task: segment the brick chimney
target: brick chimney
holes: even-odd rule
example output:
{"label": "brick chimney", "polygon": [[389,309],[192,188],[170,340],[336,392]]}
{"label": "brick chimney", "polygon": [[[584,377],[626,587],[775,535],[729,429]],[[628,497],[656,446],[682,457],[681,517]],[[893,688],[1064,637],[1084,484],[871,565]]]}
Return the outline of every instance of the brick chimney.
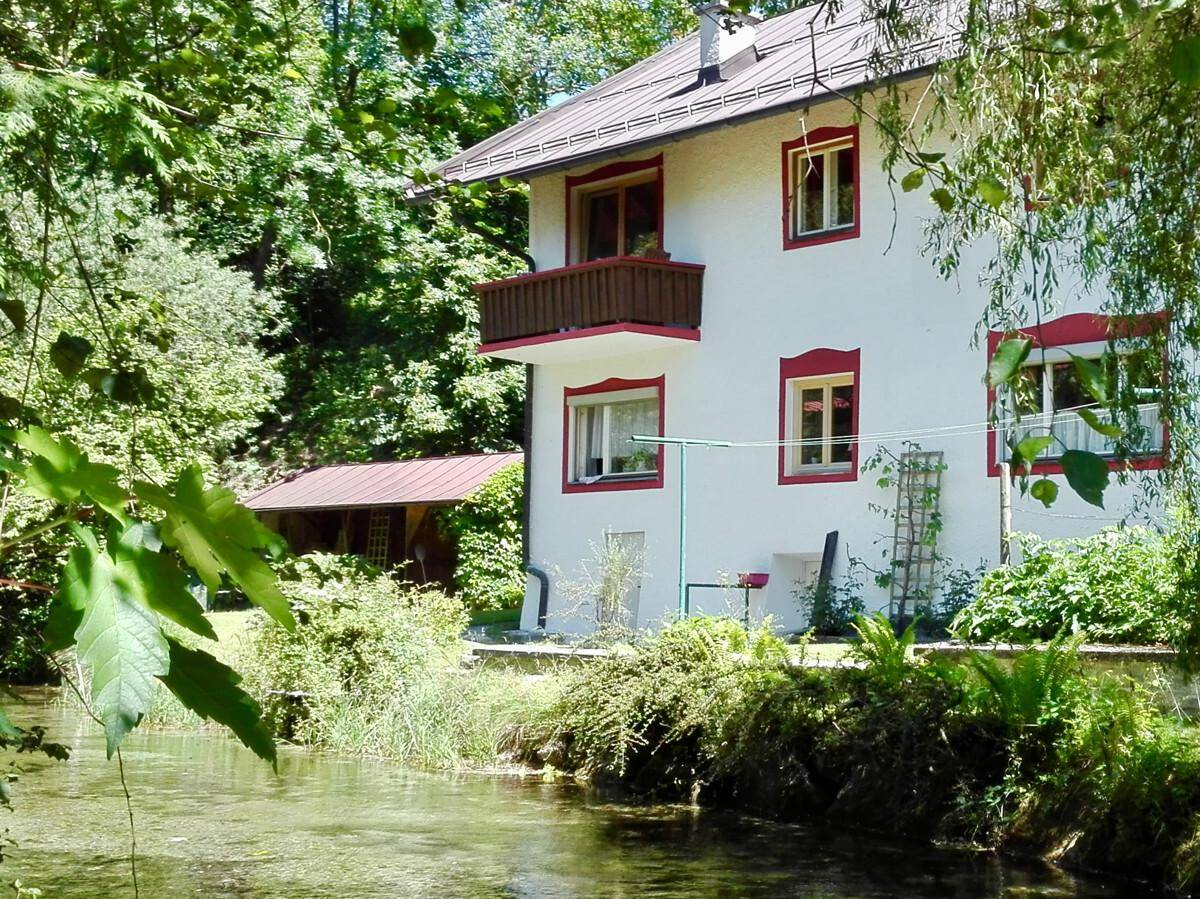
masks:
{"label": "brick chimney", "polygon": [[733,12],[727,3],[719,2],[698,3],[694,8],[700,23],[700,76],[702,81],[709,82],[721,80],[740,68],[743,61],[749,63],[757,60],[757,54],[754,49],[756,24],[761,21],[752,16]]}

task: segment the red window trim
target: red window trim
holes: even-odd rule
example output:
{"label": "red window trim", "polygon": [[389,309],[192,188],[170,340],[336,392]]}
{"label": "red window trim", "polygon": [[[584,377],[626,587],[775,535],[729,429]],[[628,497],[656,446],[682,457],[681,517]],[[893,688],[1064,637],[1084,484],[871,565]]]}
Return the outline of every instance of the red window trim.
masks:
{"label": "red window trim", "polygon": [[852,432],[856,438],[859,433],[859,418],[861,389],[860,374],[860,349],[844,350],[820,348],[811,350],[794,357],[780,359],[779,394],[779,439],[781,443],[778,449],[778,481],[779,485],[843,482],[852,482],[858,479],[859,444],[856,439],[851,445],[851,459],[850,470],[843,472],[804,474],[787,474],[787,453],[790,448],[781,444],[788,439],[787,403],[788,381],[800,378],[829,376],[849,372],[853,375],[854,403],[852,418]]}
{"label": "red window trim", "polygon": [[[782,186],[782,228],[783,250],[787,250],[857,238],[861,236],[861,178],[859,129],[856,124],[844,127],[826,127],[817,129],[799,138],[782,143],[781,152]],[[792,235],[790,210],[791,196],[791,171],[790,158],[794,150],[845,138],[850,138],[854,168],[854,225],[848,229],[819,233],[804,237],[796,237]]]}
{"label": "red window trim", "polygon": [[664,447],[660,444],[657,450],[657,477],[652,479],[602,481],[591,484],[574,483],[570,481],[571,429],[569,399],[576,396],[652,387],[658,388],[659,408],[658,436],[665,436],[665,374],[656,378],[635,380],[612,378],[590,385],[564,388],[563,413],[562,487],[564,494],[663,488],[664,481]]}
{"label": "red window trim", "polygon": [[576,264],[572,254],[572,237],[574,229],[574,197],[577,190],[588,185],[614,178],[628,177],[651,170],[656,169],[658,189],[657,196],[659,227],[658,232],[658,249],[662,252],[664,245],[664,190],[663,153],[643,160],[630,160],[611,163],[587,173],[575,176],[568,176],[565,180],[565,252],[564,265]]}
{"label": "red window trim", "polygon": [[[987,361],[991,360],[1000,342],[1007,337],[1024,337],[1032,340],[1034,348],[1065,348],[1075,345],[1108,340],[1112,338],[1145,336],[1164,321],[1160,316],[1148,314],[1129,317],[1114,317],[1090,313],[1074,313],[1041,324],[1012,331],[999,331],[989,330],[987,340]],[[1124,461],[1115,459],[1108,461],[1110,471],[1119,471],[1127,467],[1135,471],[1158,470],[1164,466],[1169,448],[1169,431],[1164,423],[1163,454]],[[990,424],[986,433],[987,446],[987,473],[989,477],[1000,477],[996,428]],[[1063,474],[1061,463],[1053,461],[1036,462],[1030,471],[1034,475]],[[987,392],[987,413],[989,420],[995,404],[996,390],[990,387]]]}

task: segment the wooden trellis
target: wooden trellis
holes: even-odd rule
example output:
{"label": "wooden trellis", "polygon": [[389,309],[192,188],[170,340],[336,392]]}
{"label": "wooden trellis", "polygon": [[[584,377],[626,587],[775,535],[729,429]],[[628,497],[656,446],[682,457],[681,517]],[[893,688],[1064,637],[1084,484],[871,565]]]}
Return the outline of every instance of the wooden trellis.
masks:
{"label": "wooden trellis", "polygon": [[940,498],[945,454],[940,451],[912,451],[901,454],[897,476],[897,495],[889,615],[897,623],[907,622],[919,609],[928,605],[932,590],[937,560],[937,535],[940,530]]}

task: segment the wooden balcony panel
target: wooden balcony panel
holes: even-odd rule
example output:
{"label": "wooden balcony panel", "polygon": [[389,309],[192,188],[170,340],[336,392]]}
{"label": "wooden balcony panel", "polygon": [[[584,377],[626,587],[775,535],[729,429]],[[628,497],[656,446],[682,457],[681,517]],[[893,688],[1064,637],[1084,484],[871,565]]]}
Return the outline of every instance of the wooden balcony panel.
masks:
{"label": "wooden balcony panel", "polygon": [[623,323],[695,330],[700,327],[703,276],[704,266],[638,257],[616,257],[475,286],[481,298],[481,335],[484,345]]}

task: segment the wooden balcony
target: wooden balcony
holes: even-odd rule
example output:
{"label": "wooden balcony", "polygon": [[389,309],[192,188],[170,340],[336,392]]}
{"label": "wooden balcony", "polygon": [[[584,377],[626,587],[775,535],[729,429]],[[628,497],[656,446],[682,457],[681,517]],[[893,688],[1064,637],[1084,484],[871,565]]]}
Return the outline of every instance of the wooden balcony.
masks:
{"label": "wooden balcony", "polygon": [[638,257],[613,257],[475,286],[481,300],[481,354],[535,363],[575,360],[633,353],[699,339],[703,274],[702,265]]}

